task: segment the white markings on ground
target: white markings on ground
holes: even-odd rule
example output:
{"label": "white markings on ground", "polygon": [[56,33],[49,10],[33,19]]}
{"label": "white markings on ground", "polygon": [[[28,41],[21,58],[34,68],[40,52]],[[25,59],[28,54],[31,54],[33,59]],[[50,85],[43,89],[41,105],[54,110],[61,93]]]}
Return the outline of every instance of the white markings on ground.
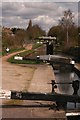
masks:
{"label": "white markings on ground", "polygon": [[0,99],[10,99],[11,97],[11,91],[7,90],[2,90],[1,88],[0,93]]}

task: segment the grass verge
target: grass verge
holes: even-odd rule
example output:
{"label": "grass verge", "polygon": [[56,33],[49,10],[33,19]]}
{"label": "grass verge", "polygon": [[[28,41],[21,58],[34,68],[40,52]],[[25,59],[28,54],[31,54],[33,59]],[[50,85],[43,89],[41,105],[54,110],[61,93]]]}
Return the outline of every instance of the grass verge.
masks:
{"label": "grass verge", "polygon": [[[43,63],[43,62],[35,60],[15,60],[13,55],[12,57],[10,57],[7,61],[11,63],[20,64],[39,64]],[[26,49],[26,51],[19,54],[19,55],[23,57],[33,53],[36,51],[34,50],[41,46],[41,44],[37,44],[39,45],[34,45],[32,49],[27,51]]]}
{"label": "grass verge", "polygon": [[[26,49],[22,47],[23,48],[18,48],[10,49],[10,50],[9,54],[19,51]],[[5,49],[4,51],[3,49],[2,56],[3,56],[7,54]]]}

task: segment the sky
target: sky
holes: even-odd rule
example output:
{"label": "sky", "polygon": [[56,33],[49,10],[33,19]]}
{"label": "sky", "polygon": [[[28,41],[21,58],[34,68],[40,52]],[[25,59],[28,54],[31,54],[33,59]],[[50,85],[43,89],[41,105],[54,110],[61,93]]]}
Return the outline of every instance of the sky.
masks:
{"label": "sky", "polygon": [[[15,27],[22,28],[26,29],[28,25],[30,18],[32,21],[33,25],[38,24],[42,29],[47,31],[53,26],[54,26],[58,25],[59,21],[63,15],[63,12],[66,10],[70,9],[72,12],[74,16],[74,21],[77,25],[78,23],[78,2],[72,1],[74,0],[69,0],[69,3],[68,1],[64,2],[63,1],[61,2],[58,0],[58,2],[54,2],[53,0],[32,0],[30,1],[26,0],[26,3],[25,0],[19,0],[19,2],[16,0],[16,2],[12,0],[3,0],[2,5],[2,16],[1,13],[0,14],[0,18],[2,17],[2,26],[9,27]],[[1,2],[0,5],[1,7]]]}

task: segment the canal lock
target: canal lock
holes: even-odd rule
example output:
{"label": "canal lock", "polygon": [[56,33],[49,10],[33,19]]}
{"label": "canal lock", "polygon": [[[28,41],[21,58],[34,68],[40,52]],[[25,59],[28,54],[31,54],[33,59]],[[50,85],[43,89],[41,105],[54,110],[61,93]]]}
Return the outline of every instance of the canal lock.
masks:
{"label": "canal lock", "polygon": [[[80,77],[79,76],[74,68],[75,67],[70,64],[59,64],[61,63],[57,64],[53,63],[55,64],[52,64],[53,70],[54,70],[55,78],[57,83],[68,83],[72,82],[76,80],[79,80],[80,82]],[[58,90],[57,88],[58,92],[58,93],[65,94],[67,94],[72,95],[74,91],[72,85],[70,84],[58,84],[57,86]],[[76,103],[76,109],[75,107],[75,103],[67,103],[67,109],[70,110],[80,110],[80,103]],[[80,89],[79,87],[78,94],[79,96],[80,94]]]}

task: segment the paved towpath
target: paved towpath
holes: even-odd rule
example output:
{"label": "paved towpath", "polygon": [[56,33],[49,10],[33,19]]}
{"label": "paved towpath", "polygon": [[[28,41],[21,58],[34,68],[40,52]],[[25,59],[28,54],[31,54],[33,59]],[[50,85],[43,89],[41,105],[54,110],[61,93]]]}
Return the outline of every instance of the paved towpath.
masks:
{"label": "paved towpath", "polygon": [[50,65],[45,65],[47,64],[43,65],[39,65],[37,69],[35,70],[31,83],[29,88],[28,91],[39,92],[51,92],[52,90],[52,89],[51,86],[52,88],[51,84],[47,84],[52,82],[51,81],[51,80],[55,80],[55,76],[52,68]]}
{"label": "paved towpath", "polygon": [[8,62],[7,61],[8,58],[21,52],[22,52],[26,51],[24,49],[23,51],[12,53],[3,57],[2,58],[2,87],[3,89],[12,90],[21,90],[25,88],[25,86],[27,90],[27,87],[24,85],[28,84],[26,83],[27,81],[32,79],[35,69],[35,68],[31,66],[27,66],[23,65],[12,64]]}

